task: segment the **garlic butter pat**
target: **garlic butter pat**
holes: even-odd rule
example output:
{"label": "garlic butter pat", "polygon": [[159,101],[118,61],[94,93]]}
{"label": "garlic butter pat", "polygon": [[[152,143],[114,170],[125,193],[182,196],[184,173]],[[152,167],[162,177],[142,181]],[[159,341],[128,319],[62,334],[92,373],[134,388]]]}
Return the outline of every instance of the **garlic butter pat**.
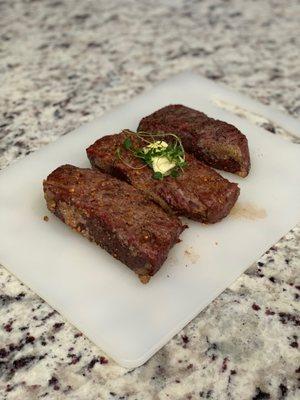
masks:
{"label": "garlic butter pat", "polygon": [[163,156],[158,156],[153,158],[152,159],[152,165],[154,172],[159,172],[163,174],[163,175],[167,173],[169,171],[174,168],[176,164],[174,162],[170,162],[167,157]]}
{"label": "garlic butter pat", "polygon": [[164,149],[168,147],[168,144],[164,141],[156,141],[152,143],[151,143],[145,147],[143,149],[146,154],[150,149],[155,149],[160,150]]}
{"label": "garlic butter pat", "polygon": [[[176,164],[173,162],[169,161],[169,160],[166,156],[162,155],[158,155],[151,158],[152,166],[154,172],[158,172],[164,175],[169,171],[174,168]],[[154,149],[158,151],[165,150],[168,146],[168,144],[164,141],[156,141],[152,143],[151,143],[145,147],[143,149],[145,153],[148,153],[150,149]]]}

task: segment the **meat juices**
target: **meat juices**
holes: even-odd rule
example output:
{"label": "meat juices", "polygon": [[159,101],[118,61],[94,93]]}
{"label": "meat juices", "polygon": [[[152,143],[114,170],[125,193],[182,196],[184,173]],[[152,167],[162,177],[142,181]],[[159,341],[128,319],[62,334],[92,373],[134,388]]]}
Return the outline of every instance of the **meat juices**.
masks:
{"label": "meat juices", "polygon": [[138,131],[157,133],[173,133],[180,137],[185,150],[206,164],[219,169],[234,173],[242,177],[246,177],[250,169],[250,158],[247,138],[234,126],[225,122],[211,118],[199,111],[180,105],[169,105],[145,117],[141,120],[138,127]]}
{"label": "meat juices", "polygon": [[48,209],[70,227],[101,246],[114,257],[124,263],[135,272],[143,283],[147,283],[151,277],[158,271],[166,259],[169,251],[173,245],[179,241],[179,236],[185,227],[177,217],[169,215],[132,186],[111,176],[94,170],[78,168],[71,165],[63,165],[52,172],[43,183],[44,194]]}
{"label": "meat juices", "polygon": [[[146,144],[142,142],[137,135],[128,131],[124,131],[119,134],[109,135],[105,136],[97,141],[87,149],[87,154],[92,166],[126,181],[138,189],[142,191],[167,211],[173,213],[206,223],[214,223],[222,219],[229,213],[236,201],[239,195],[239,188],[237,184],[228,181],[215,171],[195,158],[193,155],[186,154],[187,167],[185,167],[178,177],[166,176],[161,181],[153,178],[153,170],[145,164],[130,151],[125,149],[123,145],[126,138],[130,138],[134,147],[142,147]],[[121,159],[116,156],[117,149],[121,149]]]}

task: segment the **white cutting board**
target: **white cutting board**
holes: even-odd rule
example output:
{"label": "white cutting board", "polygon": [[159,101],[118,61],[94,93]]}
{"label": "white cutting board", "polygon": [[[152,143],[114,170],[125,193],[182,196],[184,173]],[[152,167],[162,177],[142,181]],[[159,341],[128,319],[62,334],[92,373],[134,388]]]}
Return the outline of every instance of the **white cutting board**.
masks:
{"label": "white cutting board", "polygon": [[[135,98],[106,115],[80,128],[6,169],[0,175],[0,262],[37,293],[117,362],[126,367],[137,367],[146,361],[230,284],[248,267],[300,220],[300,146],[275,136],[215,106],[211,99],[217,97],[246,107],[248,101],[255,112],[263,111],[265,107],[230,92],[214,83],[190,73],[184,73],[160,84],[155,89]],[[232,123],[248,136],[252,166],[249,177],[242,179],[230,174],[221,174],[240,184],[241,191],[238,208],[234,213],[221,222],[208,227],[188,220],[189,228],[182,235],[182,242],[173,248],[168,259],[157,275],[146,285],[141,284],[133,272],[114,259],[103,250],[71,230],[51,214],[48,222],[43,221],[43,215],[50,215],[45,206],[42,189],[42,180],[54,169],[61,164],[68,163],[84,167],[89,166],[85,153],[85,148],[103,135],[119,131],[123,128],[136,129],[140,118],[169,103],[181,103],[200,110],[211,116]],[[275,120],[279,115],[287,129],[291,124],[294,135],[300,131],[300,126],[298,122],[273,111]]]}

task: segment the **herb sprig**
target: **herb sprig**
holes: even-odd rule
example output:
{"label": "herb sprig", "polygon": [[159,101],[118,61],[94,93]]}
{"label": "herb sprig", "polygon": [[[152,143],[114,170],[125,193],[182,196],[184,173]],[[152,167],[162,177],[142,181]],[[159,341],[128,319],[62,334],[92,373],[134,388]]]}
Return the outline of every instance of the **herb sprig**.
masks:
{"label": "herb sprig", "polygon": [[[185,158],[185,153],[181,141],[177,135],[170,133],[159,133],[157,136],[147,132],[140,132],[135,133],[125,129],[123,132],[131,135],[135,135],[146,146],[138,148],[134,147],[133,143],[130,137],[126,137],[122,145],[125,150],[130,151],[133,155],[141,160],[145,164],[140,167],[136,167],[129,164],[122,158],[122,149],[119,147],[116,152],[116,156],[129,167],[135,169],[141,169],[147,166],[153,169],[153,161],[159,159],[164,159],[175,166],[171,168],[164,173],[155,170],[152,177],[161,181],[166,176],[170,175],[175,178],[180,174],[187,165]],[[166,143],[162,141],[162,137],[172,137],[172,142],[163,145],[161,144]],[[156,136],[160,137],[158,141]]]}

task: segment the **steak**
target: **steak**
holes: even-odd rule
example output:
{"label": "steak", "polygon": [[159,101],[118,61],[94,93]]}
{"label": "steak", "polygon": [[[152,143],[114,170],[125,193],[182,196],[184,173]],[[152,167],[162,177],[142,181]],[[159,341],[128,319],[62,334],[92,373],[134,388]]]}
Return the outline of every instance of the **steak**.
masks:
{"label": "steak", "polygon": [[147,282],[160,268],[166,259],[169,251],[174,244],[179,241],[179,236],[185,227],[177,217],[169,215],[134,187],[109,175],[90,169],[84,169],[69,165],[63,165],[51,173],[43,183],[44,194],[48,209],[73,229],[102,247],[114,257],[124,263],[135,272],[143,283]]}
{"label": "steak", "polygon": [[[133,154],[131,150],[126,150],[123,145],[126,138],[130,138],[134,148],[140,148],[146,145],[134,132],[124,131],[120,134],[108,135],[98,140],[87,149],[87,154],[92,166],[126,181],[143,192],[167,211],[173,213],[206,223],[214,223],[225,217],[230,211],[239,196],[239,189],[237,185],[228,181],[215,171],[186,152],[187,167],[177,177],[167,176],[160,180],[154,179],[153,170]],[[117,155],[121,150],[121,158]]]}
{"label": "steak", "polygon": [[142,119],[138,127],[138,131],[150,132],[173,133],[180,137],[185,150],[191,153],[197,158],[210,166],[236,174],[242,177],[246,177],[250,169],[250,159],[247,138],[234,126],[223,121],[213,119],[201,112],[181,105],[169,105]]}

